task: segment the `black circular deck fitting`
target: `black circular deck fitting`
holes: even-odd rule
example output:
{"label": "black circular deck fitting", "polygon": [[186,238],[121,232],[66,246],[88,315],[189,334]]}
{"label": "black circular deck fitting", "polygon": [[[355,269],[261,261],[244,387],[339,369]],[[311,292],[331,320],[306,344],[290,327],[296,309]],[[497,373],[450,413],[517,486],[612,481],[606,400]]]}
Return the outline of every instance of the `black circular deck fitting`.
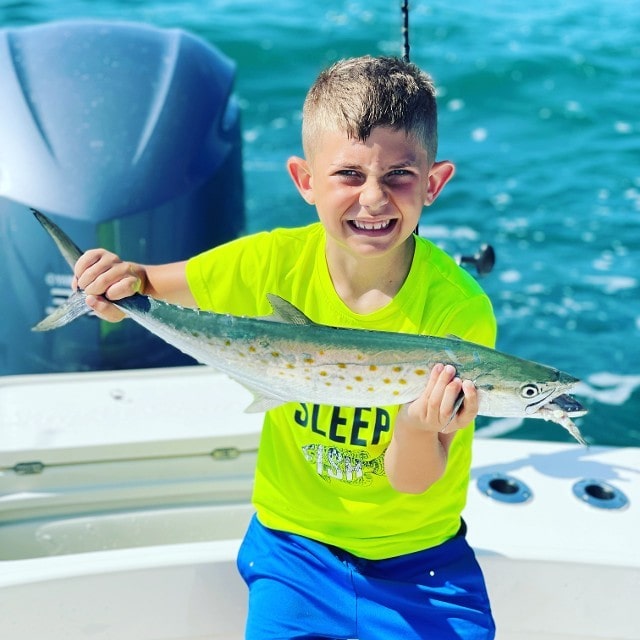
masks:
{"label": "black circular deck fitting", "polygon": [[532,499],[533,493],[529,487],[523,482],[513,476],[497,473],[487,473],[479,477],[477,481],[478,489],[487,496],[499,502],[514,504],[522,503]]}
{"label": "black circular deck fitting", "polygon": [[602,509],[624,509],[629,503],[627,496],[619,489],[601,480],[593,479],[583,479],[574,484],[573,489],[574,494],[577,498],[591,506]]}

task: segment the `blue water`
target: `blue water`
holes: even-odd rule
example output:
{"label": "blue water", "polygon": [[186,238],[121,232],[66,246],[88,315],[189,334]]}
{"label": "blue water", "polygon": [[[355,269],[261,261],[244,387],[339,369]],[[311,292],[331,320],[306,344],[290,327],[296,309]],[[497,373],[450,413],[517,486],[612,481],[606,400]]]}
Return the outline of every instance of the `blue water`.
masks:
{"label": "blue water", "polygon": [[[434,206],[425,211],[420,230],[454,254],[473,254],[482,243],[492,243],[497,253],[496,269],[482,281],[495,306],[500,326],[499,349],[562,368],[585,380],[578,394],[591,411],[579,424],[588,441],[598,444],[640,445],[640,76],[640,4],[634,0],[556,0],[418,1],[411,2],[411,59],[432,73],[440,90],[440,157],[455,161],[459,172]],[[94,17],[140,21],[166,27],[182,27],[206,38],[238,63],[236,87],[243,111],[248,232],[313,221],[315,212],[300,200],[284,170],[287,156],[301,153],[299,140],[300,110],[306,89],[321,68],[339,57],[365,54],[401,54],[400,1],[366,0],[312,2],[300,0],[84,1],[31,0],[0,5],[0,24],[9,27],[65,18]],[[479,421],[486,434],[554,440],[570,440],[559,426],[538,421]]]}

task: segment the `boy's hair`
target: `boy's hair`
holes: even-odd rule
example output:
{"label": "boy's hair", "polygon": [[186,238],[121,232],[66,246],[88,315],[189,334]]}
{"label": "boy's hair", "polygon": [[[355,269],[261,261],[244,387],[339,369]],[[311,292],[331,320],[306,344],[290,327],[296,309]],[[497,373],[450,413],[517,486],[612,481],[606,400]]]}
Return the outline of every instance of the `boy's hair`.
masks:
{"label": "boy's hair", "polygon": [[349,137],[365,142],[374,127],[381,126],[404,131],[418,140],[427,151],[430,163],[435,161],[437,146],[437,111],[434,85],[430,76],[413,64],[394,57],[378,57],[364,56],[339,61],[320,73],[307,95],[303,110],[302,138],[305,154],[309,159],[313,154],[313,149],[324,130],[344,132]]}

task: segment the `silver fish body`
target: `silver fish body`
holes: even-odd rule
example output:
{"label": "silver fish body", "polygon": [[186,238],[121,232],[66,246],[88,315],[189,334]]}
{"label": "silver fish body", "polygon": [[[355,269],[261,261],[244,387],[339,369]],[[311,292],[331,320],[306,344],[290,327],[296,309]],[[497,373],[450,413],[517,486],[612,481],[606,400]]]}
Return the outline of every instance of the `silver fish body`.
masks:
{"label": "silver fish body", "polygon": [[[115,303],[127,316],[198,361],[222,371],[252,391],[255,399],[248,410],[261,411],[292,401],[341,406],[365,407],[401,404],[415,400],[425,388],[429,372],[435,363],[452,364],[461,378],[472,380],[478,389],[479,413],[486,416],[543,418],[562,424],[581,444],[585,442],[570,418],[587,413],[578,401],[566,393],[579,382],[575,377],[551,367],[515,357],[486,347],[459,339],[332,327],[316,324],[290,303],[275,295],[268,296],[275,313],[267,319],[235,316],[185,308],[137,294]],[[35,330],[47,330],[62,326],[87,311],[83,292],[76,292],[68,302],[36,326]],[[58,227],[41,214],[34,212],[73,267],[81,252]]]}

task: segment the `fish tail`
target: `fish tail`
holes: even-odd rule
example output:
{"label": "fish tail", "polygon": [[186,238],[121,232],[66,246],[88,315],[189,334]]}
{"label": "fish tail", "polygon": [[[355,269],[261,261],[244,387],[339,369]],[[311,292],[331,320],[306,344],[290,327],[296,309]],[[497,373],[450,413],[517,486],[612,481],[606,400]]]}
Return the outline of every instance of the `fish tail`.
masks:
{"label": "fish tail", "polygon": [[92,311],[86,304],[86,294],[82,291],[75,291],[68,299],[65,303],[56,308],[54,312],[49,315],[32,328],[33,331],[47,331],[59,328],[69,323],[79,317]]}
{"label": "fish tail", "polygon": [[[92,310],[85,304],[86,295],[83,291],[75,291],[65,303],[55,309],[56,310],[32,328],[33,331],[47,331],[61,327]],[[73,269],[77,260],[83,253],[62,229],[43,214],[32,207],[31,211],[53,240],[68,264]]]}
{"label": "fish tail", "polygon": [[35,209],[30,209],[36,218],[54,241],[63,256],[71,268],[73,269],[77,260],[83,253],[78,247],[60,227],[53,222],[46,216]]}

